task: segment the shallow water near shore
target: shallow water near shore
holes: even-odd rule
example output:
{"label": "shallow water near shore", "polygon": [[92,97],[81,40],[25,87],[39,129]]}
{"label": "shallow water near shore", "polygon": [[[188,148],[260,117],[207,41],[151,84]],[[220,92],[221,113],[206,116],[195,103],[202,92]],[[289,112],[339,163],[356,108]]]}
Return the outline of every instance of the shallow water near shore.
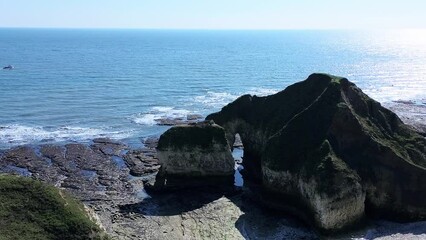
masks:
{"label": "shallow water near shore", "polygon": [[110,137],[137,146],[143,137],[160,134],[168,127],[156,125],[158,118],[186,118],[188,114],[200,114],[204,116],[217,110],[244,93],[266,95],[274,93],[297,81],[305,79],[313,72],[325,72],[347,77],[372,97],[384,103],[400,100],[409,101],[420,106],[426,106],[426,30],[414,30],[366,32],[354,31],[192,31],[114,30],[8,29],[0,29],[0,65],[14,65],[14,70],[0,70],[0,149],[5,149],[16,145],[74,141],[87,142],[96,137]]}

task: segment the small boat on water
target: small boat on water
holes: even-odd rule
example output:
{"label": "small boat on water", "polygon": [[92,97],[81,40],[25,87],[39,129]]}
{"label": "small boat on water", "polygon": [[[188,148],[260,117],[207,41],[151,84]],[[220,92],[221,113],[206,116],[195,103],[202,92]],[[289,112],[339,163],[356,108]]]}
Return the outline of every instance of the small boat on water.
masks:
{"label": "small boat on water", "polygon": [[14,66],[10,65],[3,67],[4,70],[10,70],[14,69]]}

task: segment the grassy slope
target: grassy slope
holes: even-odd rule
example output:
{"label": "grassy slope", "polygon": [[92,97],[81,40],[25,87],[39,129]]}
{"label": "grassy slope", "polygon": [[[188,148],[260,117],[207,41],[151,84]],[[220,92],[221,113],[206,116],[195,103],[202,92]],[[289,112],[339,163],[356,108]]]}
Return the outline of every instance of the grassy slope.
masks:
{"label": "grassy slope", "polygon": [[83,205],[58,189],[28,178],[6,175],[0,175],[0,240],[13,239],[102,239],[103,234],[97,225],[91,221],[84,210]]}

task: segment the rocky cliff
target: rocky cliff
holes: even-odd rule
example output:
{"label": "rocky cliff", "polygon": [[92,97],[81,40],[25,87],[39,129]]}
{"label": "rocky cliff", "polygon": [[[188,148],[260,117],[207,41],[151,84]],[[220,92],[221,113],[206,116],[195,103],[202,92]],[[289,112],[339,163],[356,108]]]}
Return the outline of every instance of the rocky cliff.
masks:
{"label": "rocky cliff", "polygon": [[220,182],[232,186],[233,182],[234,168],[234,162],[229,145],[225,136],[225,132],[223,128],[211,122],[201,122],[196,124],[177,126],[171,128],[161,135],[157,148],[158,159],[161,165],[160,171],[157,176],[157,186],[172,187],[180,187],[190,185],[214,185]]}
{"label": "rocky cliff", "polygon": [[[273,206],[293,205],[314,222],[321,230],[336,230],[349,226],[363,218],[365,213],[380,214],[400,220],[419,219],[426,218],[426,139],[401,121],[397,115],[385,108],[362,92],[356,85],[343,78],[322,74],[313,74],[304,81],[299,82],[274,95],[263,97],[245,95],[226,106],[220,112],[209,115],[206,119],[211,120],[225,128],[228,141],[232,144],[236,132],[240,134],[244,147],[244,164],[247,171],[246,176],[260,183],[266,191],[272,193],[284,200]],[[265,201],[275,201],[270,198]]]}

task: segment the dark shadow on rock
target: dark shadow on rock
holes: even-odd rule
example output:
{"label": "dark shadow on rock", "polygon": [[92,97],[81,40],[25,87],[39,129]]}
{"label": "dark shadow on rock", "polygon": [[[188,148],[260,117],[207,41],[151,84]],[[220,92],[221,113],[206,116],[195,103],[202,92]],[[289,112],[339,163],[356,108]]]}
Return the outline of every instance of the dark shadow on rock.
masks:
{"label": "dark shadow on rock", "polygon": [[212,202],[224,196],[224,192],[219,189],[207,188],[202,189],[200,188],[195,188],[191,189],[187,189],[162,192],[157,192],[147,191],[151,197],[145,199],[141,202],[133,204],[128,204],[119,206],[120,212],[125,213],[140,214],[150,216],[170,216],[177,215],[200,208],[207,204]]}
{"label": "dark shadow on rock", "polygon": [[[400,223],[388,221],[378,218],[367,218],[358,224],[339,232],[332,233],[320,232],[304,217],[297,212],[290,209],[286,209],[277,210],[277,208],[273,208],[266,203],[262,202],[262,192],[253,185],[250,189],[246,186],[242,192],[234,196],[227,197],[238,206],[244,214],[241,215],[235,223],[235,226],[240,232],[245,239],[331,239],[336,240],[356,238],[372,239],[400,234],[410,234],[417,238],[421,235],[426,233],[426,221]],[[278,201],[289,201],[287,198],[275,199]]]}
{"label": "dark shadow on rock", "polygon": [[254,195],[258,194],[246,188],[242,194],[228,197],[229,199],[239,207],[243,213],[235,223],[235,227],[239,230],[242,236],[246,239],[319,239],[319,235],[308,225],[300,219],[283,211],[278,211],[274,209],[263,206]]}
{"label": "dark shadow on rock", "polygon": [[370,229],[366,235],[366,239],[371,239],[381,237],[398,234],[404,234],[421,235],[426,233],[426,221],[419,222],[407,223],[403,224],[399,223],[384,221],[376,221],[374,224],[374,229]]}
{"label": "dark shadow on rock", "polygon": [[177,192],[184,189],[200,189],[204,191],[203,189],[214,189],[215,191],[230,192],[235,191],[234,180],[234,176],[195,176],[173,175],[166,176],[164,172],[161,167],[160,167],[154,182],[150,182],[146,187],[148,191],[157,192]]}
{"label": "dark shadow on rock", "polygon": [[333,240],[339,240],[344,239],[353,238],[360,238],[364,239],[369,240],[385,237],[392,238],[391,236],[400,235],[414,235],[409,237],[407,236],[403,236],[395,237],[395,239],[401,239],[405,238],[412,239],[424,239],[419,235],[426,234],[426,221],[415,222],[407,223],[399,223],[381,220],[376,219],[376,220],[369,219],[366,224],[366,226],[360,229],[338,234],[328,237],[328,239]]}
{"label": "dark shadow on rock", "polygon": [[270,215],[268,214],[261,215],[261,219],[258,213],[254,212],[250,212],[244,214],[236,221],[235,226],[240,232],[242,236],[246,239],[321,239],[316,233],[312,231],[308,228],[305,228],[290,218]]}
{"label": "dark shadow on rock", "polygon": [[[120,212],[125,215],[160,216],[171,216],[180,215],[203,207],[223,197],[228,199],[239,208],[242,213],[235,221],[235,226],[244,238],[249,239],[319,239],[318,234],[309,226],[299,219],[282,211],[278,211],[273,209],[264,207],[253,195],[260,194],[244,188],[198,187],[187,189],[170,189],[158,191],[147,190],[151,197],[135,204],[129,204],[120,206]],[[209,206],[216,211],[223,211],[227,212],[227,209],[217,209],[217,206]]]}

